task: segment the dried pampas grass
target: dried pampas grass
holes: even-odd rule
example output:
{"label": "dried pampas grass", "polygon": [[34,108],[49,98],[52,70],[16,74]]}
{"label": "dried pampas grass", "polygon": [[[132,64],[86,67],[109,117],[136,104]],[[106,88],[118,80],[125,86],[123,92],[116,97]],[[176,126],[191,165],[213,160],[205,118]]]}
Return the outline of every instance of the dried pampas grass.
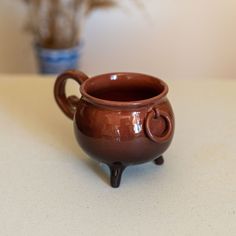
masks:
{"label": "dried pampas grass", "polygon": [[36,43],[45,48],[58,49],[74,47],[79,42],[80,34],[80,30],[84,20],[84,17],[94,10],[101,8],[106,9],[118,5],[122,1],[116,0],[24,0],[29,8],[29,18],[27,28],[33,35]]}

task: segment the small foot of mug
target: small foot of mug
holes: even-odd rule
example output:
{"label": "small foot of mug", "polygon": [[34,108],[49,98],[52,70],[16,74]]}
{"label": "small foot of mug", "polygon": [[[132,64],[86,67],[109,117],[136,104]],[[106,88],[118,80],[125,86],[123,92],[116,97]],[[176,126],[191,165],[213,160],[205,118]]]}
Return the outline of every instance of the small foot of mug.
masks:
{"label": "small foot of mug", "polygon": [[125,166],[120,163],[115,163],[111,165],[109,165],[111,177],[110,175],[110,183],[113,188],[118,188],[120,185],[122,174],[123,172],[126,167],[127,166]]}
{"label": "small foot of mug", "polygon": [[154,163],[157,165],[162,165],[164,163],[164,159],[163,156],[162,156],[158,157],[158,158],[154,160]]}

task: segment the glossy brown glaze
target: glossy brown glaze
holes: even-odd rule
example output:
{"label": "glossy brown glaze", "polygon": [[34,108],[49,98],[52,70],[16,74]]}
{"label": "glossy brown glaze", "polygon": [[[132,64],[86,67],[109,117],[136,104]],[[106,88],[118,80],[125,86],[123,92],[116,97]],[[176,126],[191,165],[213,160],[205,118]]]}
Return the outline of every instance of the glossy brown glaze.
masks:
{"label": "glossy brown glaze", "polygon": [[[122,173],[126,166],[154,160],[157,165],[163,164],[163,159],[161,156],[169,146],[173,137],[174,131],[174,115],[170,104],[166,96],[168,91],[168,87],[163,81],[151,76],[135,73],[115,73],[105,74],[89,78],[81,72],[75,71],[68,71],[57,78],[54,91],[55,97],[59,106],[66,115],[74,121],[74,129],[77,140],[84,151],[93,158],[110,166],[111,174],[111,184],[114,188],[119,186]],[[66,97],[65,92],[66,79],[72,79],[81,84],[80,91],[83,96],[79,99],[74,96]]]}

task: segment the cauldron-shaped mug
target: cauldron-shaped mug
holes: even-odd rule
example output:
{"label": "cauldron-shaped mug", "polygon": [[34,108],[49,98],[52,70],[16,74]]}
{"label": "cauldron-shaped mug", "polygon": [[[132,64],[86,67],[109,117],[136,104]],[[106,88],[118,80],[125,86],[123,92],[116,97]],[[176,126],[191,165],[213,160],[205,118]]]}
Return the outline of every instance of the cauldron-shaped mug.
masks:
{"label": "cauldron-shaped mug", "polygon": [[[79,71],[67,71],[59,76],[55,82],[54,93],[56,101],[59,106],[66,116],[73,120],[74,124],[74,129],[77,140],[83,150],[90,156],[95,159],[108,165],[111,172],[111,177],[110,181],[112,187],[119,187],[122,173],[126,166],[135,164],[139,164],[153,160],[157,165],[161,165],[164,161],[162,155],[166,151],[170,144],[173,137],[174,129],[174,115],[170,103],[167,98],[168,88],[167,84],[161,80],[152,76],[136,73],[114,73],[104,74],[89,78],[83,73]],[[66,96],[65,89],[67,79],[72,79],[80,85],[81,98],[74,96]]]}

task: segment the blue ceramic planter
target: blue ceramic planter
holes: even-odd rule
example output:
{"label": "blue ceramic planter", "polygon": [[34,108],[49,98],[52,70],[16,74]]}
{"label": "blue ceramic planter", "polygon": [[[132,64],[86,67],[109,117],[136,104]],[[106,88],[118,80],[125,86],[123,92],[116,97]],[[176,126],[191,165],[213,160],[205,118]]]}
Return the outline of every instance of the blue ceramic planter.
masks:
{"label": "blue ceramic planter", "polygon": [[47,49],[43,48],[36,44],[35,49],[39,68],[39,72],[42,74],[59,74],[65,71],[65,70],[74,69],[78,69],[78,64],[80,56],[80,46],[72,47],[74,48],[64,49]]}

